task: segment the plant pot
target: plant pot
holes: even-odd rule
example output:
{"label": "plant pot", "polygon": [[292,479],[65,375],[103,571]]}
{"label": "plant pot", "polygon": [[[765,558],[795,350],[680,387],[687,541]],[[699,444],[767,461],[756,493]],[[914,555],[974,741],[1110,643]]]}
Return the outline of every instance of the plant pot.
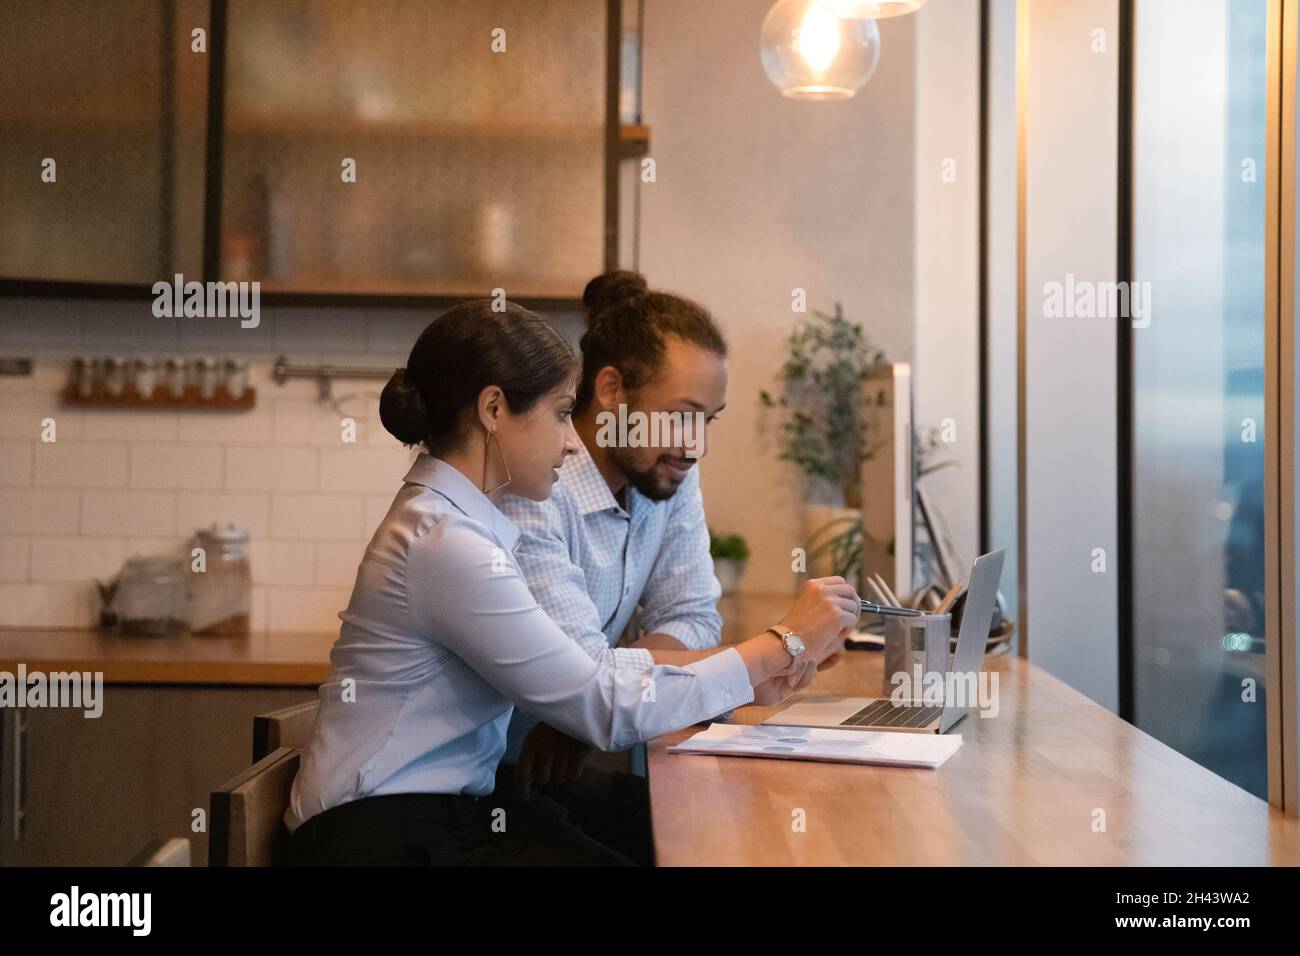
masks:
{"label": "plant pot", "polygon": [[744,570],[745,561],[732,558],[714,558],[714,572],[721,586],[723,594],[735,593],[739,588],[739,582]]}
{"label": "plant pot", "polygon": [[835,573],[831,554],[823,549],[822,554],[814,554],[820,544],[844,532],[853,523],[860,525],[862,520],[861,509],[840,506],[812,505],[804,506],[804,546],[808,555],[807,577],[812,578],[829,576]]}

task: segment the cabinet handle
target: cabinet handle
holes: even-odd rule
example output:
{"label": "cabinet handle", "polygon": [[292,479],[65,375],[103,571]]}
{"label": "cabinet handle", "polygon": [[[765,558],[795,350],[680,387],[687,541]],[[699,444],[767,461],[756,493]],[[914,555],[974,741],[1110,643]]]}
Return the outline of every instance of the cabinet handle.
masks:
{"label": "cabinet handle", "polygon": [[25,716],[22,708],[14,708],[13,765],[13,840],[15,844],[20,843],[25,829],[26,777]]}

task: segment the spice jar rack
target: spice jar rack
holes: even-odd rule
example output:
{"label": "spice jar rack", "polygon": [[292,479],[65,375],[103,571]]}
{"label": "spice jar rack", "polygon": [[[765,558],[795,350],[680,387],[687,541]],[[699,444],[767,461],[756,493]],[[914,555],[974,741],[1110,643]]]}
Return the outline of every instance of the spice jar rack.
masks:
{"label": "spice jar rack", "polygon": [[164,358],[111,356],[102,358],[78,357],[72,361],[62,398],[66,405],[85,407],[144,409],[178,409],[232,411],[252,409],[256,402],[256,391],[249,383],[249,370],[246,360],[228,358],[220,360],[209,356],[194,358],[176,356]]}

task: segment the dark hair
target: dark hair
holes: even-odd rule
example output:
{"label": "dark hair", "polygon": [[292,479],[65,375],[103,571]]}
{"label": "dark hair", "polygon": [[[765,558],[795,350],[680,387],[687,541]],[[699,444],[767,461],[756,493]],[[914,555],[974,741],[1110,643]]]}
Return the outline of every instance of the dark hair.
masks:
{"label": "dark hair", "polygon": [[460,303],[432,321],[414,343],[405,369],[397,369],[381,393],[379,408],[383,427],[405,445],[423,444],[431,454],[440,454],[461,440],[461,412],[474,404],[483,389],[494,384],[502,389],[511,413],[526,413],[541,397],[573,376],[578,365],[572,349],[563,336],[540,316],[510,302],[503,311],[493,311],[490,298]]}
{"label": "dark hair", "polygon": [[709,312],[693,301],[664,292],[649,291],[646,281],[638,272],[618,270],[595,277],[587,285],[583,294],[583,303],[588,315],[588,329],[581,339],[582,373],[578,386],[575,407],[584,410],[593,400],[596,375],[608,365],[619,370],[628,391],[634,392],[651,380],[664,364],[667,336],[674,336],[723,356],[727,354],[725,338]]}

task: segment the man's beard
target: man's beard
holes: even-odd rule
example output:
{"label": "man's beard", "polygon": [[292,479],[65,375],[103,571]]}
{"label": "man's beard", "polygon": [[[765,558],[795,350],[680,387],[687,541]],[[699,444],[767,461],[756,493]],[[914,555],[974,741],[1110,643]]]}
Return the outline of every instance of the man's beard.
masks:
{"label": "man's beard", "polygon": [[637,470],[632,464],[630,450],[620,448],[615,450],[614,460],[628,481],[630,485],[647,498],[654,501],[665,501],[672,498],[682,483],[660,478],[655,470],[660,459],[656,459],[649,469]]}

